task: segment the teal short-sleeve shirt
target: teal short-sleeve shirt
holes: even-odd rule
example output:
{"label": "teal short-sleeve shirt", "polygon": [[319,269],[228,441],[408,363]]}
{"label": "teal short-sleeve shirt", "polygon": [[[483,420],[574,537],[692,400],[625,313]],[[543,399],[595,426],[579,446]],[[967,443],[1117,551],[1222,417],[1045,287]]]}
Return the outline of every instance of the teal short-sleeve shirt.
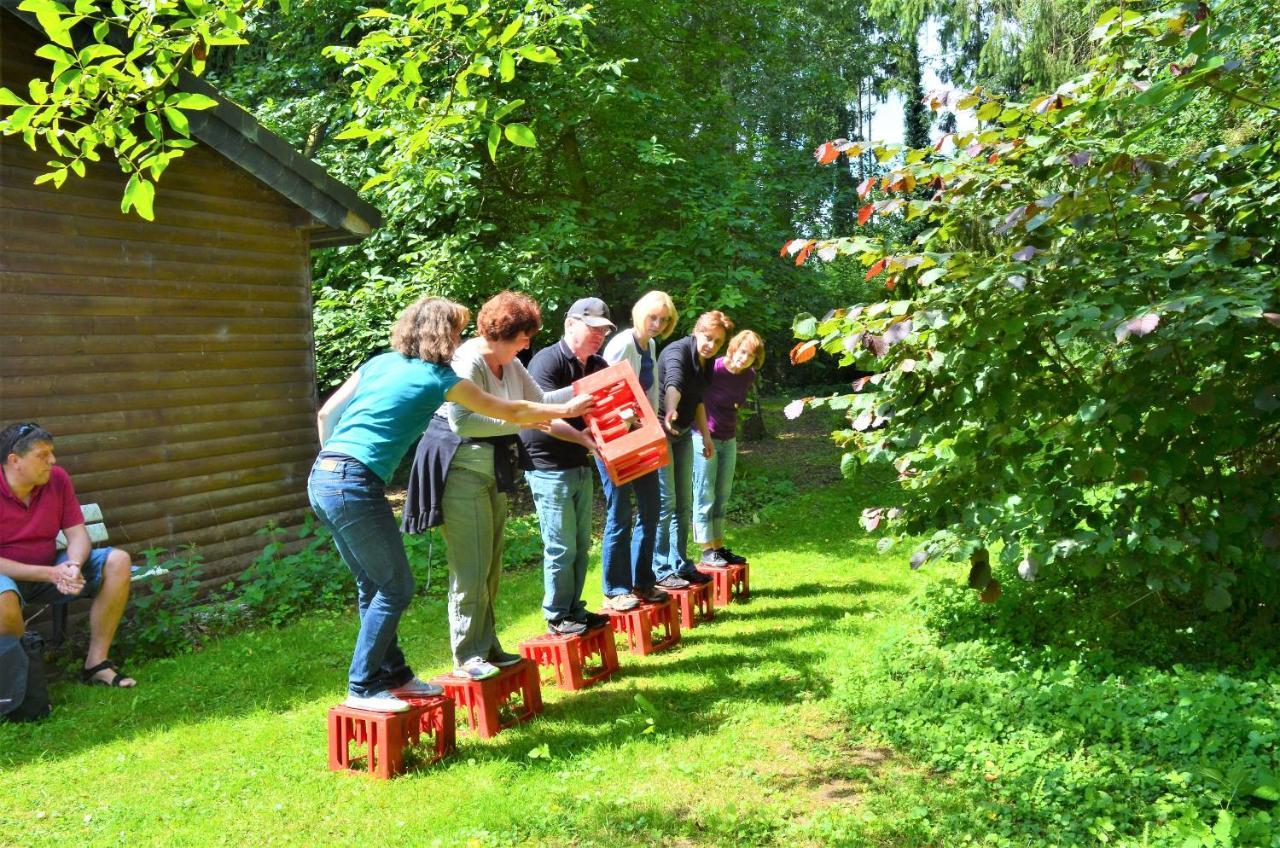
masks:
{"label": "teal short-sleeve shirt", "polygon": [[363,463],[385,481],[389,480],[406,452],[422,434],[447,393],[461,379],[449,365],[441,365],[407,357],[397,352],[389,352],[374,357],[361,368],[354,395],[324,447],[325,451],[345,454]]}

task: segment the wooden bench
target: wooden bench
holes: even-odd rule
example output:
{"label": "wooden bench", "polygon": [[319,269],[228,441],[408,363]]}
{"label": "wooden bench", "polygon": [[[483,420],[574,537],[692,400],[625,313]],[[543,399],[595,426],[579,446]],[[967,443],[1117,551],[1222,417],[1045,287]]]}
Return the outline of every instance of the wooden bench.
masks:
{"label": "wooden bench", "polygon": [[[95,503],[81,505],[91,547],[99,547],[110,540],[100,506]],[[50,611],[52,629],[50,643],[58,646],[64,641],[70,603],[65,604],[50,604],[38,611],[32,618],[38,617],[47,607]],[[168,573],[168,569],[156,567],[143,571],[136,563],[132,568],[133,573],[131,579],[134,582]],[[58,552],[66,549],[67,541],[65,534],[60,531],[55,539]]]}

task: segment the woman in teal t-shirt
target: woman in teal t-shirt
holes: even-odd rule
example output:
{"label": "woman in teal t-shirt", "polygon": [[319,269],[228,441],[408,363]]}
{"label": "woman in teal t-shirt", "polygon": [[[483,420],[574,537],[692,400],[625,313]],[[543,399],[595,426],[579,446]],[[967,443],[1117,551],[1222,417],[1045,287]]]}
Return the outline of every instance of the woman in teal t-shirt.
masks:
{"label": "woman in teal t-shirt", "polygon": [[441,688],[419,680],[408,666],[395,638],[399,620],[413,596],[414,582],[393,511],[385,496],[385,486],[409,447],[421,436],[436,409],[447,399],[484,415],[523,425],[582,415],[591,408],[589,395],[561,405],[503,400],[456,376],[449,363],[471,314],[466,308],[442,298],[422,298],[400,315],[391,333],[392,351],[375,357],[354,373],[322,407],[317,417],[322,449],[308,480],[309,501],[324,525],[330,530],[340,554],[356,579],[360,626],[349,674],[348,706],[379,711],[404,711],[409,705],[396,695],[416,696],[441,694]]}

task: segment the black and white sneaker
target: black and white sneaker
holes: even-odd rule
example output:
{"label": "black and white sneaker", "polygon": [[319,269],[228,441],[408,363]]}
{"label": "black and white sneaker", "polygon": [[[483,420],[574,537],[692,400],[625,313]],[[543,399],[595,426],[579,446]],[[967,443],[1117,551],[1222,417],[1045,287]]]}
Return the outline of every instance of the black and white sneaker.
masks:
{"label": "black and white sneaker", "polygon": [[699,564],[705,567],[720,568],[726,567],[731,564],[728,559],[723,555],[722,549],[708,549],[703,551]]}
{"label": "black and white sneaker", "polygon": [[674,575],[670,575],[657,581],[657,586],[666,589],[681,589],[688,588],[691,582],[682,576]]}
{"label": "black and white sneaker", "polygon": [[492,665],[503,668],[513,666],[519,664],[523,658],[519,655],[499,650],[491,653],[488,660]]}
{"label": "black and white sneaker", "polygon": [[551,635],[570,636],[580,636],[586,633],[589,629],[586,623],[569,617],[565,617],[554,621],[548,621],[547,629]]}
{"label": "black and white sneaker", "polygon": [[649,603],[666,603],[670,597],[667,592],[655,587],[648,587],[634,589],[634,594],[643,601]]}
{"label": "black and white sneaker", "polygon": [[720,555],[731,565],[742,565],[748,563],[748,559],[737,554],[726,547],[719,548]]}
{"label": "black and white sneaker", "polygon": [[696,570],[688,572],[682,572],[679,577],[691,584],[695,584],[700,585],[712,582],[712,577]]}
{"label": "black and white sneaker", "polygon": [[584,610],[575,615],[575,619],[584,624],[588,630],[595,629],[607,626],[611,620],[609,616]]}

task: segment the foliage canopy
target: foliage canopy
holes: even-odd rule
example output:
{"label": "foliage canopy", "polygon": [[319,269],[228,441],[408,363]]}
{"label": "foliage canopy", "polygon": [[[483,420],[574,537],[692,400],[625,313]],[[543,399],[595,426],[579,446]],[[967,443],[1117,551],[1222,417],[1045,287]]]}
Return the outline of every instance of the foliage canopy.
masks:
{"label": "foliage canopy", "polygon": [[[930,106],[975,111],[978,129],[944,138],[933,149],[871,148],[889,172],[863,182],[859,223],[899,215],[925,228],[910,244],[862,236],[788,242],[784,254],[856,255],[890,298],[797,318],[794,361],[809,359],[817,347],[878,372],[854,384],[855,394],[809,401],[849,410],[850,427],[835,434],[848,450],[844,462],[892,465],[901,491],[862,516],[869,530],[886,520],[903,533],[929,533],[911,566],[937,558],[970,559],[972,586],[997,597],[990,557],[1029,580],[1041,575],[1089,583],[1108,577],[1166,596],[1196,595],[1210,611],[1280,601],[1280,279],[1280,100],[1276,99],[1280,38],[1275,21],[1239,27],[1194,3],[1146,12],[1116,7],[1102,14],[1092,34],[1103,49],[1086,74],[1024,103],[980,89],[930,94]],[[1186,126],[1208,110],[1223,137],[1205,145]],[[860,154],[867,145],[838,139],[817,149],[819,160]]]}

